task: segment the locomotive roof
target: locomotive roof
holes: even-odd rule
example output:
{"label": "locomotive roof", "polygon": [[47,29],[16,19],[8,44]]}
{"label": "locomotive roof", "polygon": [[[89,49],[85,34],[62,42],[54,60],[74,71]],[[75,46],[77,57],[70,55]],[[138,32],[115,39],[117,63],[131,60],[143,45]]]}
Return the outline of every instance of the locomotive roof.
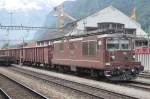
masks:
{"label": "locomotive roof", "polygon": [[114,24],[125,25],[123,23],[115,22],[101,22],[97,24]]}
{"label": "locomotive roof", "polygon": [[97,33],[98,34],[90,34],[84,35],[80,36],[82,35],[78,36],[72,36],[66,37],[71,39],[78,38],[79,38],[91,36],[97,36],[97,38],[102,38],[111,37],[115,37],[113,38],[118,37],[125,37],[136,38],[136,36],[132,34],[123,34],[119,33],[111,34],[101,34],[101,35]]}
{"label": "locomotive roof", "polygon": [[129,34],[120,34],[116,33],[118,34],[110,34],[98,35],[98,38],[109,37],[115,37],[113,38],[118,37],[135,37],[135,35]]}
{"label": "locomotive roof", "polygon": [[[99,34],[95,35],[87,35],[79,36],[75,36],[65,37],[69,40],[78,41],[79,40],[83,40],[84,37],[93,36],[97,36],[97,38],[135,38],[135,35],[129,34],[121,34],[117,33],[115,34],[109,34],[97,35]],[[65,40],[65,38],[61,38],[61,39],[54,41],[54,43],[59,43],[63,40]]]}

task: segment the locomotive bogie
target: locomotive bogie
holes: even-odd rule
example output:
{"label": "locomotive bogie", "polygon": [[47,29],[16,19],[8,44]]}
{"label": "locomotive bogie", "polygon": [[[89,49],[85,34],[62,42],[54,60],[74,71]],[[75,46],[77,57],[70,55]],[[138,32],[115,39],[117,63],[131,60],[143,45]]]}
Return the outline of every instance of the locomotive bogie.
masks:
{"label": "locomotive bogie", "polygon": [[104,71],[104,74],[106,78],[112,81],[127,81],[137,78],[140,72],[144,70],[144,67],[143,67],[139,65],[135,66],[131,66],[130,68],[128,67],[127,69],[126,67],[122,68],[118,67],[120,68],[112,67],[115,69],[110,68],[112,69],[108,69]]}

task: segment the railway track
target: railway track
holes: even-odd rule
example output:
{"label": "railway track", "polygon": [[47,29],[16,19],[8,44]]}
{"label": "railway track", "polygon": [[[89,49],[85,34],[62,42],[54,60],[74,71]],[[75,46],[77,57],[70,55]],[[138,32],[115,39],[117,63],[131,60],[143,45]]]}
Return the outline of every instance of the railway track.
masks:
{"label": "railway track", "polygon": [[0,99],[12,99],[10,97],[4,90],[0,88]]}
{"label": "railway track", "polygon": [[148,79],[150,79],[150,73],[142,73],[138,76],[140,77]]}
{"label": "railway track", "polygon": [[149,91],[150,93],[150,84],[149,83],[141,82],[133,81],[131,81],[125,84],[121,84],[121,85],[131,87],[142,90]]}
{"label": "railway track", "polygon": [[0,87],[4,90],[1,90],[1,93],[2,99],[24,99],[22,98],[27,99],[48,99],[48,98],[32,89],[20,83],[13,79],[8,77],[8,76],[1,74],[0,75]]}
{"label": "railway track", "polygon": [[122,94],[117,93],[110,91],[100,88],[94,87],[89,85],[83,84],[77,82],[69,81],[64,79],[51,76],[42,74],[35,72],[27,70],[23,70],[15,67],[10,68],[14,71],[18,72],[22,74],[34,77],[38,79],[40,79],[44,81],[45,82],[51,83],[56,86],[59,86],[65,88],[70,89],[81,94],[91,97],[93,99],[137,99],[137,98],[130,96]]}

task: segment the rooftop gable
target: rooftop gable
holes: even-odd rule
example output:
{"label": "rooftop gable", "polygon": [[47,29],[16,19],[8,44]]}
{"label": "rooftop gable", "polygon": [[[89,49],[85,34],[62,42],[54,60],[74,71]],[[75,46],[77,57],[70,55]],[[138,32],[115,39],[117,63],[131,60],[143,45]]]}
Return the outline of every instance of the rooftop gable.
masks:
{"label": "rooftop gable", "polygon": [[[137,35],[147,35],[143,30],[141,27],[141,25],[134,20],[132,19],[131,18],[120,11],[112,6],[108,6],[110,7],[105,8],[102,10],[89,16],[84,18],[84,19],[79,20],[77,23],[77,29],[79,30],[83,30],[85,26],[88,27],[97,27],[97,23],[106,22],[112,22],[125,24],[125,27],[128,28],[136,28]],[[74,32],[73,34],[75,34]]]}

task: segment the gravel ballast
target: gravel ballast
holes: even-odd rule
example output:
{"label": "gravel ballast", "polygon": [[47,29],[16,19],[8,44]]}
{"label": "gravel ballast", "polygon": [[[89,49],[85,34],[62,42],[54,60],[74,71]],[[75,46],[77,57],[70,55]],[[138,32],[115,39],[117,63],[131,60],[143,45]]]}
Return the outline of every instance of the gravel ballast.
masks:
{"label": "gravel ballast", "polygon": [[78,77],[70,75],[58,73],[53,72],[49,71],[47,71],[39,69],[31,68],[32,67],[18,66],[16,64],[16,67],[29,70],[44,74],[52,76],[57,77],[68,80],[75,81],[80,83],[87,84],[93,86],[94,86],[108,90],[113,91],[117,93],[128,95],[136,97],[140,99],[150,99],[150,92],[146,91],[138,90],[140,89],[131,88],[123,86],[121,86],[113,84],[103,82],[97,81],[92,80]]}
{"label": "gravel ballast", "polygon": [[68,90],[64,90],[63,88],[59,87],[56,86],[49,83],[35,78],[30,76],[29,78],[29,76],[18,73],[15,72],[8,68],[0,68],[0,71],[1,73],[6,75],[10,77],[15,79],[16,80],[21,82],[22,83],[26,84],[26,85],[42,94],[47,96],[48,97],[52,99],[90,99],[90,97],[80,95],[79,93],[75,93],[74,91]]}

